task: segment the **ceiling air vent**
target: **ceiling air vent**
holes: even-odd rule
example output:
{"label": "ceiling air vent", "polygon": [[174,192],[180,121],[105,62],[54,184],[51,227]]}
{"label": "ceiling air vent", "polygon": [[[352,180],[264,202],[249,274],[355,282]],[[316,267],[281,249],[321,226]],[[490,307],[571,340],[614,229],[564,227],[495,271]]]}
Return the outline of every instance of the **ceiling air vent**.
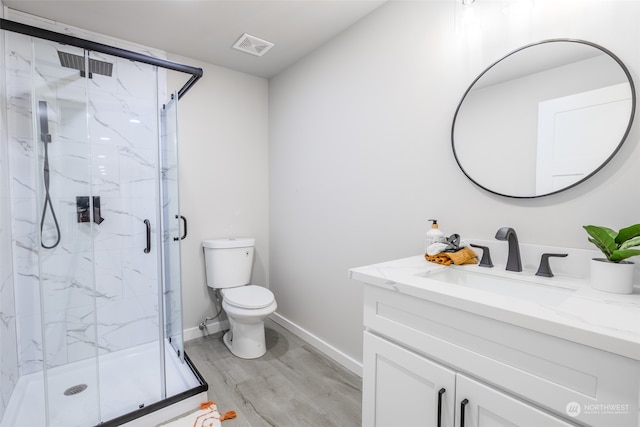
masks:
{"label": "ceiling air vent", "polygon": [[275,45],[273,43],[245,33],[238,40],[232,47],[238,50],[257,56],[262,56],[270,49]]}

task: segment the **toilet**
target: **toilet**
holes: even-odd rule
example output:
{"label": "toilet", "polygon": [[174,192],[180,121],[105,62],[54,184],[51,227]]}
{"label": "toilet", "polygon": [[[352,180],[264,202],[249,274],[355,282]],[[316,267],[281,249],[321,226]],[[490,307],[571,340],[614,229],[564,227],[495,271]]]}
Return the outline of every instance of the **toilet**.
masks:
{"label": "toilet", "polygon": [[255,242],[255,238],[228,238],[222,239],[205,240],[202,244],[204,250],[207,285],[212,288],[220,290],[222,297],[222,306],[228,317],[230,324],[230,329],[223,337],[224,343],[235,356],[246,359],[254,359],[263,356],[266,351],[264,324],[264,320],[276,311],[277,306],[273,293],[265,287],[249,284],[251,276]]}

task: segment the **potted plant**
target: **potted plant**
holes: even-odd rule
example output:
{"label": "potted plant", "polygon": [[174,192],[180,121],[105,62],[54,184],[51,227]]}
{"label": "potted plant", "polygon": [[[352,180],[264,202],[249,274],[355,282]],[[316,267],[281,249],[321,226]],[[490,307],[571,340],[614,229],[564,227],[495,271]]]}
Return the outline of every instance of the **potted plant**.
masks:
{"label": "potted plant", "polygon": [[606,227],[590,225],[582,226],[590,236],[588,240],[596,246],[607,258],[593,258],[591,262],[591,284],[593,288],[608,292],[629,294],[633,292],[633,283],[634,263],[626,260],[631,257],[640,255],[640,249],[632,249],[640,246],[640,223],[622,229],[618,232]]}

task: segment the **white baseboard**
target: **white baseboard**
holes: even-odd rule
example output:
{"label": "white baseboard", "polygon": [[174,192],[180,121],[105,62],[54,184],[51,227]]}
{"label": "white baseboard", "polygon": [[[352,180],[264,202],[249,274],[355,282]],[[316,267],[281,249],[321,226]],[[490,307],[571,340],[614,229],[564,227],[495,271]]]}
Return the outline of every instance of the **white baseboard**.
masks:
{"label": "white baseboard", "polygon": [[[362,364],[320,338],[294,323],[277,313],[273,313],[269,318],[273,321],[308,343],[321,352],[350,371],[361,377],[363,368]],[[187,341],[217,333],[229,329],[228,319],[221,322],[212,322],[208,324],[204,331],[196,327],[183,330],[183,340]]]}
{"label": "white baseboard", "polygon": [[199,327],[195,327],[183,330],[183,337],[184,341],[189,341],[198,338],[214,334],[229,329],[229,324],[228,320],[224,320],[220,322],[214,322],[208,323],[204,330],[200,330]]}
{"label": "white baseboard", "polygon": [[270,319],[294,334],[314,347],[324,354],[355,374],[362,377],[363,368],[362,363],[359,362],[323,340],[301,327],[285,318],[277,313],[271,315]]}

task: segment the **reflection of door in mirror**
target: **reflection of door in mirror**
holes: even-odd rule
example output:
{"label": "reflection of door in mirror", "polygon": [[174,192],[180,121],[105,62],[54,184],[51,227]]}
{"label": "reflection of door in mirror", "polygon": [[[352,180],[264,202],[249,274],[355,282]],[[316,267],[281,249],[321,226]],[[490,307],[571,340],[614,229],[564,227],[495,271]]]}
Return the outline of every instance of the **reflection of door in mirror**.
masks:
{"label": "reflection of door in mirror", "polygon": [[622,138],[632,101],[628,83],[623,83],[550,100],[539,103],[538,120],[538,134],[536,172],[536,195],[554,192],[578,182],[597,170],[602,163],[615,149],[618,141]]}

